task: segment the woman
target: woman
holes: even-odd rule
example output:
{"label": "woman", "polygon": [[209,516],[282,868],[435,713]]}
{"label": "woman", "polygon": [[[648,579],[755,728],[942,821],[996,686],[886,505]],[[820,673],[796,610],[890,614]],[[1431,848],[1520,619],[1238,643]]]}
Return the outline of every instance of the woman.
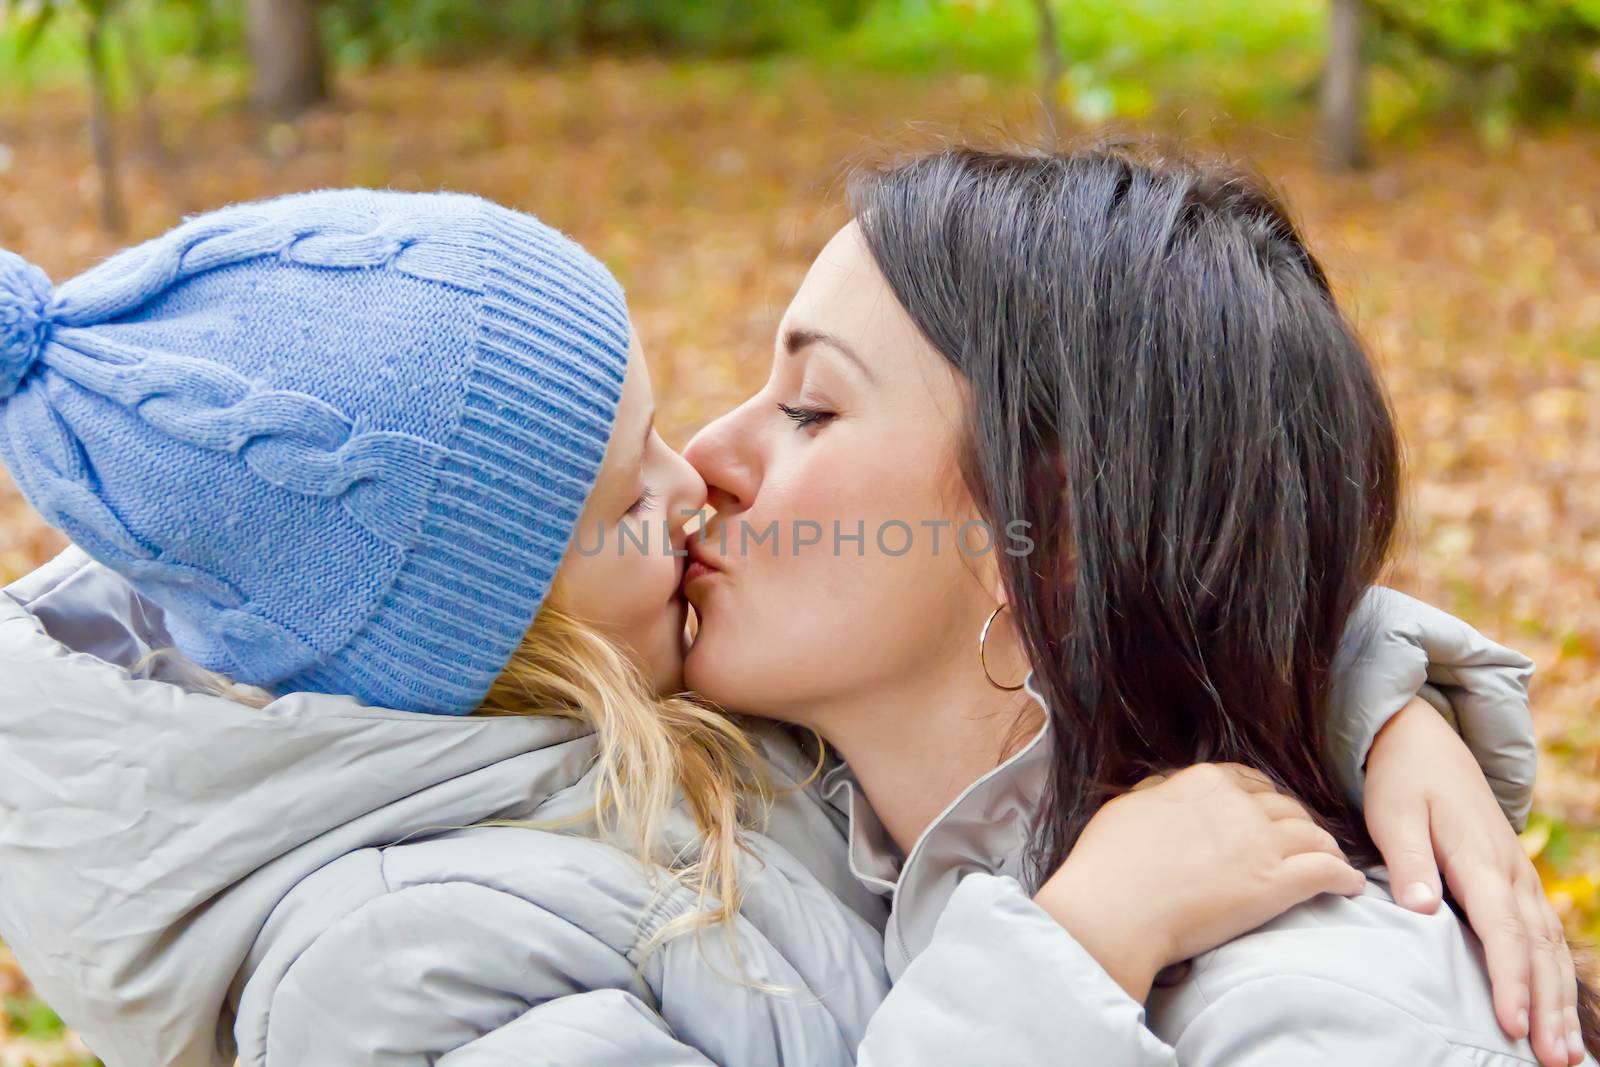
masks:
{"label": "woman", "polygon": [[[1109,151],[1031,155],[949,150],[868,176],[854,189],[854,218],[820,255],[784,317],[770,381],[752,400],[700,432],[685,452],[706,478],[717,519],[693,542],[686,587],[701,624],[685,666],[689,685],[721,703],[818,729],[846,760],[826,785],[849,793],[853,868],[892,903],[885,953],[898,983],[945,975],[945,1001],[1035,1014],[1030,1029],[937,1027],[948,1063],[1254,1064],[1524,1064],[1584,1062],[1594,1023],[1552,994],[1496,998],[1517,952],[1487,924],[1488,970],[1465,923],[1447,909],[1424,915],[1393,902],[1404,891],[1437,899],[1429,878],[1378,823],[1369,837],[1353,796],[1331,780],[1322,710],[1337,698],[1336,646],[1386,559],[1399,509],[1398,445],[1384,395],[1320,268],[1280,207],[1254,183],[1230,171]],[[1330,844],[1370,867],[1381,844],[1394,862],[1357,895],[1315,897],[1243,937],[1201,922],[1171,939],[1163,908],[1283,875],[1239,860],[1219,887],[1199,872],[1172,876],[1189,848],[1225,854],[1242,838],[1303,838],[1248,800],[1269,781],[1307,805]],[[725,551],[731,528],[791,522],[881,528],[902,515],[1028,533],[1029,551],[865,558]],[[1561,940],[1528,863],[1510,849],[1500,856],[1536,937]],[[1455,830],[1434,844],[1454,885],[1475,835]],[[908,1000],[889,997],[868,1038],[906,1025]],[[1456,681],[1491,660],[1487,646],[1462,646]],[[1070,1003],[1037,993],[1043,976],[1073,976]],[[1203,760],[1253,767],[1262,780],[1202,767],[1151,780]],[[1412,707],[1384,731],[1396,737],[1428,724]],[[1421,678],[1382,680],[1397,708]],[[1235,812],[1196,818],[1193,805],[1222,796]],[[1008,971],[977,965],[998,947],[1010,953]],[[1393,773],[1380,750],[1368,771]]]}
{"label": "woman", "polygon": [[[591,259],[536,221],[470,198],[352,192],[313,194],[212,212],[53,291],[36,271],[0,256],[5,460],[26,493],[80,545],[0,598],[0,650],[13,694],[0,710],[0,928],[47,997],[110,1064],[267,1063],[825,1063],[943,1056],[924,1019],[865,1030],[885,991],[880,900],[850,879],[837,814],[797,788],[810,768],[784,734],[760,736],[778,787],[763,795],[747,740],[697,705],[651,696],[678,686],[683,605],[675,590],[682,558],[663,551],[594,551],[665,516],[674,552],[703,487],[650,430],[648,379],[614,282]],[[1307,828],[1293,851],[1316,866],[1304,881],[1189,897],[1160,917],[1172,932],[1214,921],[1235,933],[1322,889],[1353,891],[1358,879],[1304,818],[1261,793],[1253,802]],[[1240,852],[1190,851],[1184,875],[1216,874],[1241,856],[1276,866],[1283,851],[1243,841]],[[1390,711],[1355,695],[1348,770]],[[761,832],[733,840],[740,800],[772,806]],[[933,1004],[944,979],[902,981],[890,1002]],[[1488,792],[1471,771],[1444,783],[1468,799]],[[1414,661],[1398,655],[1350,674],[1370,680]],[[981,1025],[977,1015],[943,1007],[939,1018]],[[449,717],[473,709],[516,718]]]}

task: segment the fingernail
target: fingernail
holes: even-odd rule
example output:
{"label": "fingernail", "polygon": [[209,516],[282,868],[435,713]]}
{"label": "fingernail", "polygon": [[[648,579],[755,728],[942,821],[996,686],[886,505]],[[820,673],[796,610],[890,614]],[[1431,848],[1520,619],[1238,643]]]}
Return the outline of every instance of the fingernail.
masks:
{"label": "fingernail", "polygon": [[1528,1034],[1529,1026],[1529,1015],[1527,1009],[1521,1009],[1517,1014],[1517,1025],[1520,1032],[1524,1035]]}
{"label": "fingernail", "polygon": [[1418,908],[1427,906],[1433,903],[1435,899],[1434,891],[1429,884],[1416,881],[1404,889],[1402,903],[1409,908]]}
{"label": "fingernail", "polygon": [[1553,1046],[1557,1056],[1563,1060],[1567,1059],[1567,1045],[1565,1040],[1561,1038],[1557,1038]]}
{"label": "fingernail", "polygon": [[1574,1053],[1583,1048],[1583,1042],[1581,1032],[1577,1030],[1572,1030],[1568,1036],[1568,1046],[1569,1052]]}

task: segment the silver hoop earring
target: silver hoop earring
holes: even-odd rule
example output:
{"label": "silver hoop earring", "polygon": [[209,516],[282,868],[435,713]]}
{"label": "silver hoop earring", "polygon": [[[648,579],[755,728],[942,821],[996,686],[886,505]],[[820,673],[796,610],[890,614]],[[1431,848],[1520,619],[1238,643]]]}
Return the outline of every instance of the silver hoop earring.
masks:
{"label": "silver hoop earring", "polygon": [[992,624],[999,614],[1006,608],[1006,604],[1002,602],[987,619],[980,632],[979,648],[980,666],[986,678],[993,687],[1006,692],[1021,690],[1025,683],[1009,686],[1001,684],[995,680],[989,670],[986,660],[986,640]]}

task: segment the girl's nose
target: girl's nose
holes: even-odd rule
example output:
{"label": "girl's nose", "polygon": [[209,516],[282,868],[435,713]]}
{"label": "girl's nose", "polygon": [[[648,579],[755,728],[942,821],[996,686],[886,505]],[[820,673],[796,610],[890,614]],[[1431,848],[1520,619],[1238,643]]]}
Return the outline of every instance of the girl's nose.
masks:
{"label": "girl's nose", "polygon": [[707,486],[696,468],[680,453],[671,452],[667,518],[674,530],[688,524],[694,515],[703,511],[707,504]]}

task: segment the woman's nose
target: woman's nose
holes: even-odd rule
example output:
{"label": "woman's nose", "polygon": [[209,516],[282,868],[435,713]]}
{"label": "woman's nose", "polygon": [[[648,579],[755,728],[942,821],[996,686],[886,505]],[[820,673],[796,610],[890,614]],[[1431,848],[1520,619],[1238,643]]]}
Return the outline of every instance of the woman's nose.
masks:
{"label": "woman's nose", "polygon": [[712,421],[693,436],[684,449],[684,456],[704,480],[710,506],[718,511],[747,506],[759,484],[749,417],[752,400]]}

